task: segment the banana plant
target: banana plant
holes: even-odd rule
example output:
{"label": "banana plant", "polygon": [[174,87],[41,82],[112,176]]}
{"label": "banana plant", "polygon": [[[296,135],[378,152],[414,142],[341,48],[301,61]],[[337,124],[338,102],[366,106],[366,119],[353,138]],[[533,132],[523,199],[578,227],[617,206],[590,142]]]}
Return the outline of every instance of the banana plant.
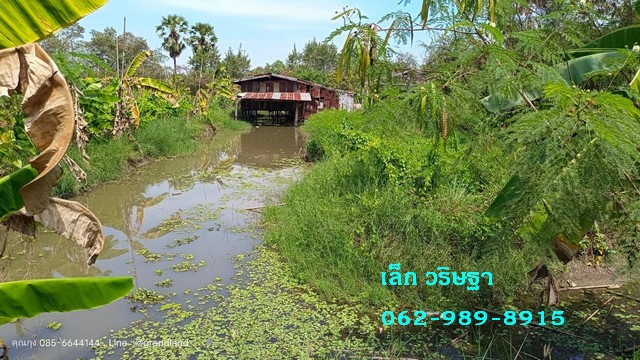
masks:
{"label": "banana plant", "polygon": [[[557,64],[554,68],[556,73],[560,76],[559,80],[567,85],[579,85],[585,82],[594,73],[611,71],[614,67],[611,63],[626,61],[631,55],[630,50],[636,53],[640,50],[640,25],[633,25],[612,31],[597,39],[581,48],[566,51],[573,59]],[[511,109],[517,106],[525,105],[529,101],[533,101],[542,97],[542,91],[538,89],[522,88],[521,94],[508,95],[501,93],[491,94],[481,100],[482,105],[490,112],[495,113]],[[640,68],[629,85],[631,91],[640,97]],[[544,79],[545,74],[541,74]]]}
{"label": "banana plant", "polygon": [[581,48],[569,50],[568,53],[575,58],[593,54],[612,52],[622,49],[633,49],[640,41],[640,25],[632,25],[618,29],[606,34]]}
{"label": "banana plant", "polygon": [[[10,217],[14,215],[31,222],[36,221],[45,224],[55,224],[54,230],[89,249],[89,263],[93,263],[103,247],[103,238],[101,224],[91,212],[79,203],[67,202],[62,203],[52,197],[52,191],[60,176],[61,171],[58,165],[65,155],[73,138],[74,130],[74,113],[73,102],[66,82],[53,61],[39,45],[33,43],[27,45],[0,51],[0,87],[5,94],[24,93],[22,108],[26,115],[24,123],[26,132],[40,153],[30,161],[28,167],[18,172],[19,176],[10,176],[2,181],[3,195],[8,197],[1,202],[14,205],[2,210],[1,216],[5,223],[12,224]],[[18,205],[25,207],[15,211]],[[25,78],[20,74],[26,74]]]}
{"label": "banana plant", "polygon": [[210,104],[211,99],[211,95],[209,93],[208,89],[202,88],[196,92],[194,97],[193,106],[193,115],[207,115]]}
{"label": "banana plant", "polygon": [[[623,60],[627,55],[623,49],[593,54],[584,56],[558,64],[545,73],[538,74],[543,80],[553,82],[558,82],[568,86],[579,85],[588,80],[593,73],[599,72],[610,71],[614,67],[613,62]],[[530,102],[540,99],[544,92],[540,89],[522,87],[517,91],[511,94],[499,93],[492,94],[480,100],[485,109],[492,113],[496,113],[508,110],[518,106],[522,106]]]}
{"label": "banana plant", "polygon": [[216,70],[216,77],[203,88],[199,89],[194,96],[193,109],[193,115],[207,115],[212,98],[217,96],[231,101],[235,101],[236,95],[240,90],[238,86],[233,83],[227,72],[225,67],[222,66]]}
{"label": "banana plant", "polygon": [[170,86],[157,79],[135,76],[136,71],[152,54],[149,50],[141,52],[135,57],[122,78],[119,80],[118,95],[121,100],[116,106],[116,113],[113,124],[113,135],[121,134],[130,124],[137,128],[140,124],[140,111],[134,93],[134,89],[147,90],[155,93],[177,106],[176,91]]}

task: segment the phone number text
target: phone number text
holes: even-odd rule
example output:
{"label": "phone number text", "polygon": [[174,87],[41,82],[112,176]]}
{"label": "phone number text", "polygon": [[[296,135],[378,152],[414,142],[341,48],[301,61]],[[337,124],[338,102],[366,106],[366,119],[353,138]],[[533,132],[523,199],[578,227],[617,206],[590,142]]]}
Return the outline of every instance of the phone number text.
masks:
{"label": "phone number text", "polygon": [[462,311],[458,312],[450,311],[445,311],[440,314],[419,310],[414,312],[407,311],[403,311],[397,314],[392,311],[384,311],[381,316],[382,324],[388,326],[396,324],[402,326],[426,326],[428,322],[439,323],[446,326],[454,325],[469,326],[479,326],[491,322],[499,322],[509,326],[525,326],[534,322],[535,325],[544,326],[549,325],[556,326],[560,326],[564,324],[565,320],[563,316],[564,311],[554,311],[550,314],[542,311],[536,313],[531,311],[505,311],[499,316],[496,314],[489,314],[485,311]]}

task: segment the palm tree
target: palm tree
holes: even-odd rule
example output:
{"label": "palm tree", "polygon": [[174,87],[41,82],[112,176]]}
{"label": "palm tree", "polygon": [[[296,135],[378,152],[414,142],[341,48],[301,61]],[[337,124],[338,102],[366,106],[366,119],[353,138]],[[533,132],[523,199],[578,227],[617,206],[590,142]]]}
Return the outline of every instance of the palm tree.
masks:
{"label": "palm tree", "polygon": [[213,26],[209,24],[199,22],[192,26],[190,32],[190,36],[187,40],[193,51],[193,55],[189,62],[194,68],[198,67],[200,73],[198,86],[200,89],[200,84],[202,80],[202,73],[205,66],[208,71],[217,63],[219,56],[216,46],[217,38],[215,34]]}
{"label": "palm tree", "polygon": [[198,60],[203,61],[205,56],[210,54],[212,55],[216,50],[215,46],[218,40],[215,34],[213,26],[209,24],[199,22],[192,26],[190,32],[189,31],[190,36],[187,42],[193,48],[194,58],[198,55],[202,56],[204,58]]}
{"label": "palm tree", "polygon": [[173,59],[174,65],[174,75],[177,75],[177,59],[186,47],[182,37],[188,32],[188,23],[184,17],[176,15],[168,15],[167,17],[163,17],[161,24],[156,27],[156,30],[159,36],[163,39],[162,48],[169,52],[169,56]]}

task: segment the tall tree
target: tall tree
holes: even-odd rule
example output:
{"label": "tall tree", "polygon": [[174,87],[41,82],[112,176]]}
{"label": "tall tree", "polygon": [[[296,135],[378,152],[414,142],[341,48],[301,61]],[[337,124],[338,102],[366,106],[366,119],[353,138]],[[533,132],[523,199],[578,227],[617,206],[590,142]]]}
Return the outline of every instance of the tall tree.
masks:
{"label": "tall tree", "polygon": [[299,67],[302,63],[302,55],[301,53],[297,51],[297,50],[295,43],[292,52],[288,55],[286,60],[286,64],[289,69],[294,70]]}
{"label": "tall tree", "polygon": [[[111,27],[107,27],[102,31],[91,30],[90,34],[91,36],[90,40],[84,44],[84,50],[89,53],[95,55],[100,58],[113,69],[119,68],[122,64],[123,45],[126,47],[124,53],[124,67],[127,68],[131,63],[137,54],[150,49],[146,40],[129,32],[126,33],[126,37],[122,35],[118,36],[115,28]],[[147,73],[147,69],[151,67],[156,68],[161,67],[161,61],[163,60],[156,56],[152,61],[146,62],[143,66],[144,70],[143,73]],[[120,60],[120,64],[116,63]],[[119,56],[116,54],[120,52]]]}
{"label": "tall tree", "polygon": [[41,41],[40,44],[47,52],[54,53],[58,51],[62,53],[67,53],[77,51],[83,44],[82,40],[86,29],[77,23],[76,23],[56,33],[55,35]]}
{"label": "tall tree", "polygon": [[206,71],[213,70],[217,67],[220,57],[216,44],[218,39],[215,34],[213,26],[209,24],[200,22],[193,25],[190,30],[187,42],[192,47],[193,54],[189,61],[191,66],[200,70]]}
{"label": "tall tree", "polygon": [[332,43],[318,42],[314,37],[314,39],[306,43],[300,56],[302,61],[302,64],[314,70],[325,72],[333,71],[337,67],[338,57],[338,51],[335,45]]}
{"label": "tall tree", "polygon": [[174,67],[174,75],[177,75],[177,59],[186,47],[186,45],[183,39],[187,33],[188,29],[188,23],[184,17],[174,14],[162,18],[161,24],[156,27],[156,30],[159,36],[163,39],[162,48],[168,52],[170,57],[173,59]]}
{"label": "tall tree", "polygon": [[249,57],[247,53],[243,50],[242,51],[241,44],[235,54],[231,48],[228,49],[222,62],[226,69],[231,79],[240,79],[248,74],[251,66],[251,62]]}

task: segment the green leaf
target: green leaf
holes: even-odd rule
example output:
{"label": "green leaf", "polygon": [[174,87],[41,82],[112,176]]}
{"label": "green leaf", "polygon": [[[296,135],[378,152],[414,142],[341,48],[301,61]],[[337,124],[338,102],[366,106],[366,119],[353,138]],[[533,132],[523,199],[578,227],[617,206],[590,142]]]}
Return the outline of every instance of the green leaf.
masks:
{"label": "green leaf", "polygon": [[593,54],[570,60],[565,63],[558,65],[558,71],[568,84],[578,85],[589,78],[589,73],[596,71],[601,71],[610,69],[610,60],[622,58],[620,51],[609,51],[611,52]]}
{"label": "green leaf", "polygon": [[[616,59],[621,59],[624,55],[619,51],[610,51],[612,52],[599,53],[570,60],[555,67],[557,72],[567,85],[578,85],[589,79],[591,73],[598,71],[605,71],[611,69],[610,61]],[[496,93],[483,98],[481,102],[487,111],[494,113],[507,110],[527,103],[521,96],[513,98],[504,94]],[[532,89],[523,90],[529,100],[533,101],[542,97],[542,92]],[[548,74],[540,74],[551,82],[554,78]]]}
{"label": "green leaf", "polygon": [[497,28],[490,25],[491,24],[486,24],[482,23],[484,24],[480,24],[480,27],[486,32],[492,36],[495,41],[499,44],[502,44],[504,40],[504,36],[501,31]]}
{"label": "green leaf", "polygon": [[142,51],[136,55],[136,56],[132,61],[128,69],[125,74],[125,78],[128,78],[133,77],[138,68],[142,65],[143,62],[151,56],[151,52],[147,50],[148,51]]}
{"label": "green leaf", "polygon": [[495,23],[496,19],[495,20],[496,8],[497,0],[490,0],[489,3],[489,21],[493,23]]}
{"label": "green leaf", "polygon": [[579,49],[570,50],[569,53],[576,57],[580,57],[599,52],[609,52],[625,48],[632,49],[635,44],[640,43],[640,25],[631,25],[611,32],[607,34]]}
{"label": "green leaf", "polygon": [[[495,113],[513,108],[517,106],[522,106],[526,105],[526,100],[519,94],[515,97],[511,97],[501,93],[497,93],[488,96],[482,99],[481,103],[485,108],[488,112]],[[538,99],[543,95],[541,91],[534,90],[530,90],[523,91],[523,92],[531,102]]]}
{"label": "green leaf", "polygon": [[85,96],[83,97],[83,101],[95,101],[95,102],[107,104],[108,106],[112,106],[114,104],[118,103],[121,99],[117,96],[105,93],[97,92],[93,92],[89,93],[85,93]]}
{"label": "green leaf", "polygon": [[475,20],[477,16],[481,11],[483,5],[483,1],[481,0],[477,0],[476,2],[476,6],[474,10],[473,16],[472,17],[472,21],[476,21]]}
{"label": "green leaf", "polygon": [[[352,36],[351,31],[347,36],[343,47],[341,51],[336,73],[338,83],[341,82],[343,77],[343,73],[346,73],[347,77],[349,76],[349,67],[351,51],[352,43],[353,39]],[[346,72],[344,70],[346,66]]]}
{"label": "green leaf", "polygon": [[485,212],[485,216],[491,219],[496,220],[500,219],[504,214],[512,209],[517,204],[526,191],[527,185],[525,181],[517,175],[513,175],[512,177]]}
{"label": "green leaf", "polygon": [[0,326],[17,318],[30,318],[45,312],[63,312],[90,309],[105,305],[115,301],[129,293],[133,288],[133,277],[86,277],[84,278],[75,278],[32,280],[0,283]]}
{"label": "green leaf", "polygon": [[632,91],[634,91],[636,94],[640,94],[640,68],[636,73],[636,74],[632,80],[629,85]]}
{"label": "green leaf", "polygon": [[30,182],[38,176],[38,172],[29,165],[12,173],[0,179],[0,219],[20,209],[24,206],[23,200],[19,192],[22,187]]}
{"label": "green leaf", "polygon": [[106,4],[108,0],[5,0],[0,2],[0,48],[11,48],[40,40],[45,38],[57,30],[70,25]]}
{"label": "green leaf", "polygon": [[432,0],[423,0],[420,16],[421,16],[422,26],[422,28],[426,28],[427,25],[429,8],[431,5]]}
{"label": "green leaf", "polygon": [[142,88],[148,89],[162,93],[173,95],[175,94],[175,89],[163,82],[159,80],[151,78],[144,78],[139,77],[132,79],[133,83],[138,86]]}

